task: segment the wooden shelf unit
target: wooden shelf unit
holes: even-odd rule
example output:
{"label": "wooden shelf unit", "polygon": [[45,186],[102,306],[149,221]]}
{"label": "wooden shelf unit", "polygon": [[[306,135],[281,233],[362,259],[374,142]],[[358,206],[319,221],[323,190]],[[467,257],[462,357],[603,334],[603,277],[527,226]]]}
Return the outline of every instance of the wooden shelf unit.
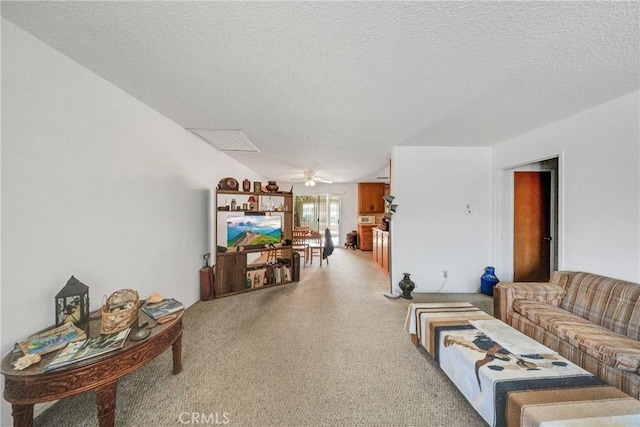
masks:
{"label": "wooden shelf unit", "polygon": [[[291,246],[283,246],[284,240],[292,240],[293,212],[293,194],[278,192],[248,192],[217,189],[216,194],[216,237],[218,249],[223,246],[227,251],[216,250],[214,293],[215,298],[237,294],[293,282],[293,251]],[[263,247],[247,246],[231,247],[227,248],[227,218],[240,216],[281,216],[282,243]],[[257,206],[254,210],[242,209],[245,203],[249,205],[248,199],[251,195],[255,198]],[[230,210],[231,199],[235,199],[235,205],[241,209]],[[229,210],[220,208],[228,206]]]}

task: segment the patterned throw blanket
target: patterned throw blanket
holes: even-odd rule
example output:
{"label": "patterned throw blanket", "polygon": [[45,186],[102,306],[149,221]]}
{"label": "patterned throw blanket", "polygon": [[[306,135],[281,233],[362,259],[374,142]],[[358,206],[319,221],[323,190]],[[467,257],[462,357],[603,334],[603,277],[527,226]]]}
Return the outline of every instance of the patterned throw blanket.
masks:
{"label": "patterned throw blanket", "polygon": [[[513,353],[498,342],[502,326],[494,324],[493,317],[467,303],[426,303],[410,305],[405,327],[431,355],[459,390],[490,426],[529,426],[552,425],[574,425],[597,424],[640,425],[640,402],[604,383],[598,378],[543,346],[525,336],[516,336],[504,331],[513,348],[542,350],[531,354]],[[486,325],[494,339],[472,325]]]}

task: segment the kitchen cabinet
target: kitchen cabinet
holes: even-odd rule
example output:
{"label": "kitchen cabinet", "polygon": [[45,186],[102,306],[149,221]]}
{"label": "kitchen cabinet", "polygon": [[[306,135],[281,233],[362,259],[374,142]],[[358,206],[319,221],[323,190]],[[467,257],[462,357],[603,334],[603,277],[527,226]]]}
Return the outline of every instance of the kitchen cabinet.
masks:
{"label": "kitchen cabinet", "polygon": [[372,257],[374,262],[384,271],[389,275],[390,269],[390,255],[389,251],[390,245],[390,235],[388,231],[385,231],[379,228],[373,228],[373,253]]}
{"label": "kitchen cabinet", "polygon": [[363,251],[373,251],[373,230],[376,225],[360,224],[358,226],[358,248]]}
{"label": "kitchen cabinet", "polygon": [[381,214],[385,212],[385,203],[383,197],[385,194],[385,183],[358,183],[358,214],[372,214],[379,213]]}

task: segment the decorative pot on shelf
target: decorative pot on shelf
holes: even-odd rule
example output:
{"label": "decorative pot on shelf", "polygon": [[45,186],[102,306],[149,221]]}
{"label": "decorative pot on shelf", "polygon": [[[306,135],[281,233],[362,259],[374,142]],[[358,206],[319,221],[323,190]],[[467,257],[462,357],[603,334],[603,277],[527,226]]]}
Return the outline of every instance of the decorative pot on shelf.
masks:
{"label": "decorative pot on shelf", "polygon": [[495,274],[495,268],[491,266],[485,267],[485,271],[481,278],[481,292],[489,296],[493,296],[493,288],[499,281]]}
{"label": "decorative pot on shelf", "polygon": [[403,273],[404,277],[403,278],[399,283],[399,288],[403,291],[402,298],[408,299],[412,299],[411,293],[415,288],[415,284],[410,278],[410,273]]}
{"label": "decorative pot on shelf", "polygon": [[248,179],[244,179],[242,183],[242,187],[244,192],[249,192],[251,189],[251,183]]}
{"label": "decorative pot on shelf", "polygon": [[277,192],[279,188],[279,187],[276,183],[276,181],[268,181],[268,186],[267,184],[266,189],[270,192]]}

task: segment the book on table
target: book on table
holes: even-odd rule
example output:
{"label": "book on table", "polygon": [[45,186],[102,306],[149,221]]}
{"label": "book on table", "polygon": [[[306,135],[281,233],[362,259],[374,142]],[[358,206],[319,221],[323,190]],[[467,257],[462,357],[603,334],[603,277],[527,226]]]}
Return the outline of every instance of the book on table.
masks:
{"label": "book on table", "polygon": [[127,328],[122,331],[110,334],[106,334],[93,337],[80,341],[71,342],[65,348],[61,349],[51,362],[43,369],[46,371],[54,369],[114,351],[123,348],[131,328]]}
{"label": "book on table", "polygon": [[86,335],[84,331],[70,322],[55,328],[36,334],[30,336],[22,342],[18,343],[18,346],[25,355],[38,354],[43,355],[61,348],[72,342],[86,339]]}
{"label": "book on table", "polygon": [[172,298],[168,298],[156,303],[145,303],[142,308],[145,313],[155,320],[167,315],[172,314],[185,309],[182,303]]}

